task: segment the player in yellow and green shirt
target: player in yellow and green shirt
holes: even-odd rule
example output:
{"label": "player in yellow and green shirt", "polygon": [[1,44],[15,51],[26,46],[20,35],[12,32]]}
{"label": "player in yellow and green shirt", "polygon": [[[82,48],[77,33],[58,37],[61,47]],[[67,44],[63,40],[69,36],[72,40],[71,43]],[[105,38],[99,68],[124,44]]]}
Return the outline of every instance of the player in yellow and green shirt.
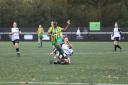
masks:
{"label": "player in yellow and green shirt", "polygon": [[54,48],[55,45],[55,37],[53,32],[54,28],[53,25],[54,21],[51,21],[51,25],[48,30],[48,34],[49,34],[52,46],[53,50],[55,47]]}
{"label": "player in yellow and green shirt", "polygon": [[38,37],[38,48],[41,48],[42,46],[42,40],[43,36],[42,36],[44,32],[44,30],[42,26],[40,24],[37,31]]}
{"label": "player in yellow and green shirt", "polygon": [[59,24],[55,21],[51,22],[51,26],[48,31],[49,36],[50,34],[52,45],[54,51],[55,47],[60,53],[61,54],[63,54],[63,50],[61,49],[61,45],[63,42],[63,40],[62,31],[66,31],[70,24],[70,20],[67,21],[67,26],[64,28],[61,27],[57,25]]}

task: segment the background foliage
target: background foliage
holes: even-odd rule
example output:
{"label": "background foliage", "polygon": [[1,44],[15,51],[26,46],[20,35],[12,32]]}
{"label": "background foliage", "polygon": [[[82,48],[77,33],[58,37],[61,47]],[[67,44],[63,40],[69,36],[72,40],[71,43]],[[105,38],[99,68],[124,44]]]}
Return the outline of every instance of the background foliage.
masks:
{"label": "background foliage", "polygon": [[17,21],[20,25],[20,26],[27,27],[33,27],[39,25],[37,24],[42,24],[47,27],[48,27],[49,24],[51,20],[55,20],[59,21],[59,24],[63,25],[63,24],[67,19],[71,19],[72,21],[72,25],[75,26],[82,26],[80,27],[88,26],[88,23],[91,21],[100,21],[102,22],[102,26],[113,26],[113,22],[118,21],[122,27],[128,26],[128,0],[0,0],[0,27],[9,27],[13,21]]}

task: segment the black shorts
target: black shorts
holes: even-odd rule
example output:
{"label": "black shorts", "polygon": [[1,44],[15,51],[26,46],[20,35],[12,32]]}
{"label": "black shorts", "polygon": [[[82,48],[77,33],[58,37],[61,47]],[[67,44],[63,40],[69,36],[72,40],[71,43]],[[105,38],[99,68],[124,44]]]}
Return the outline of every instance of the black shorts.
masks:
{"label": "black shorts", "polygon": [[15,39],[17,40],[12,41],[13,45],[15,45],[15,43],[19,43],[19,39]]}
{"label": "black shorts", "polygon": [[115,37],[114,39],[115,41],[119,41],[119,37]]}

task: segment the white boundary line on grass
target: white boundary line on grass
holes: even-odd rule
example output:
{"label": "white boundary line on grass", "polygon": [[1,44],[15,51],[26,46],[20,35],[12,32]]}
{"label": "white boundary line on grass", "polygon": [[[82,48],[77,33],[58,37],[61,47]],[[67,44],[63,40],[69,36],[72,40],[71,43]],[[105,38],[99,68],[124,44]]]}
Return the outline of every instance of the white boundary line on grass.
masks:
{"label": "white boundary line on grass", "polygon": [[[59,85],[57,84],[66,85],[91,85],[88,83],[73,83],[59,82],[0,82],[0,84],[41,84],[54,85]],[[94,83],[94,85],[128,85],[128,84],[111,84],[107,83],[109,84],[105,83]]]}
{"label": "white boundary line on grass", "polygon": [[128,85],[128,84],[113,84],[101,83],[96,83],[96,85]]}
{"label": "white boundary line on grass", "polygon": [[90,83],[72,83],[60,82],[0,82],[0,84],[41,84],[54,85],[60,85],[58,84],[64,85],[68,85],[66,84],[71,85],[88,85]]}

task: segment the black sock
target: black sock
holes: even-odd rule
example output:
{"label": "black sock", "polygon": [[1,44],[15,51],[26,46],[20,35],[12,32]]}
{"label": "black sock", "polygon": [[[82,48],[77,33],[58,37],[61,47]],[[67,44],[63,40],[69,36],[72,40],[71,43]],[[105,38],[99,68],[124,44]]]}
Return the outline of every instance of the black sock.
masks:
{"label": "black sock", "polygon": [[118,45],[116,46],[121,49],[123,49]]}
{"label": "black sock", "polygon": [[16,48],[16,52],[19,52],[19,48]]}
{"label": "black sock", "polygon": [[61,61],[54,61],[54,64],[61,64]]}
{"label": "black sock", "polygon": [[114,45],[114,51],[116,51],[117,47],[117,45]]}
{"label": "black sock", "polygon": [[42,41],[41,43],[41,48],[42,46]]}

